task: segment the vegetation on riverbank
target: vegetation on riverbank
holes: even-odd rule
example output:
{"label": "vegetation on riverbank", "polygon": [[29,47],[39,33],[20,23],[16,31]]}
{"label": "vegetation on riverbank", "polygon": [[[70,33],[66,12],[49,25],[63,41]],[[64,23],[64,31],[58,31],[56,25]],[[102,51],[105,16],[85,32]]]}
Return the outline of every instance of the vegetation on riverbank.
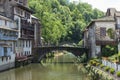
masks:
{"label": "vegetation on riverbank", "polygon": [[[116,67],[112,67],[117,65],[120,65],[118,63],[112,62],[112,64],[110,64],[110,61],[108,61],[107,65],[102,64],[103,61],[101,62],[101,59],[97,59],[97,58],[91,59],[88,63],[86,67],[88,71],[90,74],[94,74],[95,76],[98,76],[98,77],[101,76],[99,80],[119,80],[120,79],[120,71]],[[104,72],[106,75],[104,75],[104,76],[103,75],[101,76],[101,74],[100,71]],[[104,60],[105,59],[105,61],[107,61],[108,58],[103,58],[102,60]],[[101,79],[102,76],[104,77],[104,79]],[[108,77],[108,76],[111,76],[111,78]],[[92,80],[96,80],[96,79],[92,79]],[[110,65],[113,65],[113,66],[110,66]],[[96,72],[95,70],[97,70]],[[92,69],[95,69],[95,70]],[[93,72],[91,73],[91,72]],[[105,62],[106,63],[106,62]],[[92,68],[91,67],[92,67]],[[91,71],[92,70],[92,71]],[[102,73],[103,74],[103,73]],[[98,79],[97,80],[98,80]]]}

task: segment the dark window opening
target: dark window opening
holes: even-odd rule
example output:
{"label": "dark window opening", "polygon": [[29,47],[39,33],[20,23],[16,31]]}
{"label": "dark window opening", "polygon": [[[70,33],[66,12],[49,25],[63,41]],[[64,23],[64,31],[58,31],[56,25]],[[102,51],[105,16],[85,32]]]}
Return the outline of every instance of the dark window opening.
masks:
{"label": "dark window opening", "polygon": [[100,30],[100,36],[104,36],[102,37],[106,36],[106,28],[105,27],[101,27]]}

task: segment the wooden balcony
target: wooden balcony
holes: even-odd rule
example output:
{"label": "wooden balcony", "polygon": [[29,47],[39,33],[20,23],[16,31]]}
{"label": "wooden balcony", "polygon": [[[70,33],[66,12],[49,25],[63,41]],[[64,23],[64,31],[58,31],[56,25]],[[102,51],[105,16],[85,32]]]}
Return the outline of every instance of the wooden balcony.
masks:
{"label": "wooden balcony", "polygon": [[115,41],[98,41],[97,39],[96,44],[97,45],[116,45],[117,43],[117,41],[113,40]]}
{"label": "wooden balcony", "polygon": [[21,37],[24,38],[34,39],[34,33],[33,35],[27,34],[22,34]]}
{"label": "wooden balcony", "polygon": [[28,59],[27,56],[18,56],[14,59],[19,62],[24,61]]}
{"label": "wooden balcony", "polygon": [[25,20],[21,19],[21,28],[24,29],[32,31],[34,31],[34,26],[30,23],[26,21],[28,20]]}
{"label": "wooden balcony", "polygon": [[28,55],[24,56],[16,56],[15,60],[19,62],[28,60],[32,60],[33,59],[33,55]]}

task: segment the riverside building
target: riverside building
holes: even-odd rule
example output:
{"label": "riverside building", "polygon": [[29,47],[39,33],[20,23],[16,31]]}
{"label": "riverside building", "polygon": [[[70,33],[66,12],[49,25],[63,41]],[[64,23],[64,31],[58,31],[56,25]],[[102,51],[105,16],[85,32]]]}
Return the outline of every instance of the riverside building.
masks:
{"label": "riverside building", "polygon": [[1,15],[8,18],[12,20],[16,23],[16,25],[18,32],[18,37],[16,42],[15,43],[15,48],[14,46],[15,54],[15,61],[18,62],[22,62],[28,60],[32,58],[32,48],[36,46],[40,46],[41,42],[40,44],[41,40],[40,42],[40,25],[39,20],[35,17],[31,15],[35,12],[33,11],[30,9],[29,10],[27,3],[28,5],[28,0],[0,0],[0,15]]}

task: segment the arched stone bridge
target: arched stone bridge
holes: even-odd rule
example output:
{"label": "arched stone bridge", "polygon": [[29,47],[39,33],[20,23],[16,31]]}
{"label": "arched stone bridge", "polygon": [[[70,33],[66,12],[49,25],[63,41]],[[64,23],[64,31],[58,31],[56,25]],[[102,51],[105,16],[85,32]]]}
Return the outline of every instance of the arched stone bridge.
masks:
{"label": "arched stone bridge", "polygon": [[55,50],[65,50],[72,53],[76,56],[80,56],[85,53],[86,53],[87,57],[89,56],[88,53],[88,49],[84,48],[76,47],[69,47],[59,46],[56,46],[52,47],[36,47],[32,49],[32,52],[34,57],[33,61],[34,59],[34,62],[40,62],[40,61],[46,54]]}

